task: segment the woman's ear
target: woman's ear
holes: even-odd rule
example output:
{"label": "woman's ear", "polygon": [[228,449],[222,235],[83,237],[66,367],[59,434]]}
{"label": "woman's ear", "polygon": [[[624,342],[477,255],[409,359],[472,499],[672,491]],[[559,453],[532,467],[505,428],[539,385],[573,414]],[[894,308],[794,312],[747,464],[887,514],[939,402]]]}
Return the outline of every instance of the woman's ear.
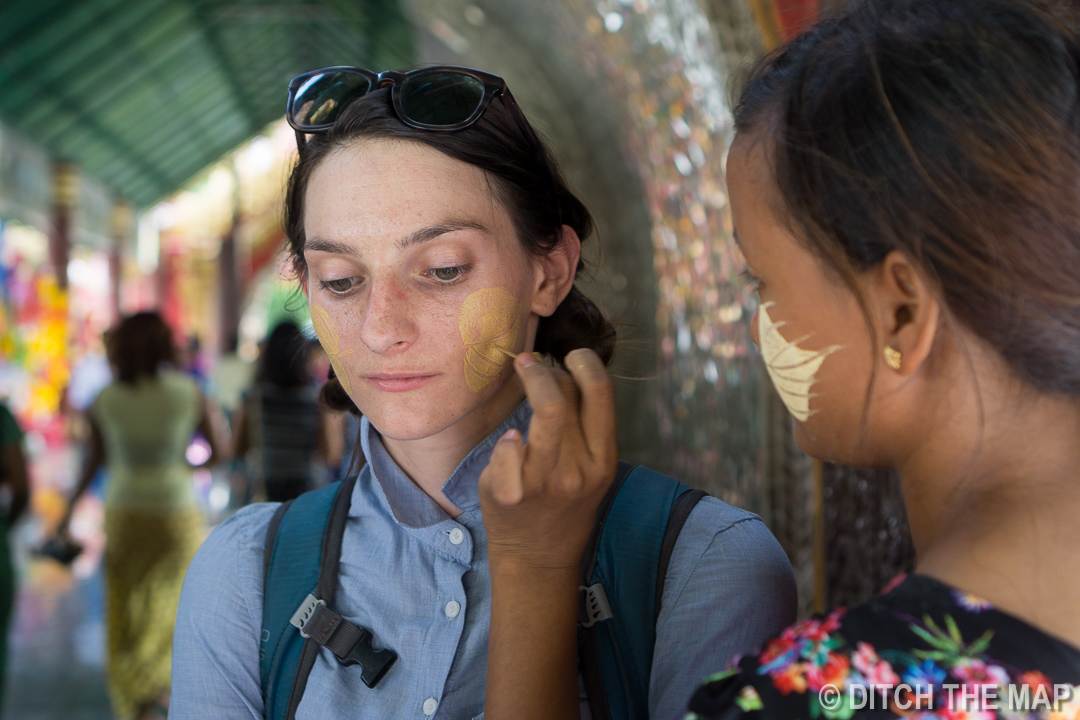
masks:
{"label": "woman's ear", "polygon": [[941,311],[941,304],[931,288],[908,257],[895,249],[887,255],[879,267],[874,270],[870,289],[870,297],[879,321],[879,361],[885,365],[885,369],[903,376],[912,376],[928,361],[938,333]]}
{"label": "woman's ear", "polygon": [[535,265],[535,282],[531,312],[543,317],[550,316],[569,293],[573,285],[581,253],[581,241],[575,230],[564,224],[561,228],[559,243],[551,253],[539,260]]}

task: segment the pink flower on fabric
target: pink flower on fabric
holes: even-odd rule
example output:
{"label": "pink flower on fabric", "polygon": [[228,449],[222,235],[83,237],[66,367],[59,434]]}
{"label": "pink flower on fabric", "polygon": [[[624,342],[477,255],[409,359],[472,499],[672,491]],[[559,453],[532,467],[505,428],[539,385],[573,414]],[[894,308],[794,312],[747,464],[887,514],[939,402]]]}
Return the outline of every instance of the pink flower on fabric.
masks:
{"label": "pink flower on fabric", "polygon": [[845,613],[845,609],[841,608],[834,611],[823,619],[813,618],[808,618],[791,625],[782,632],[781,637],[790,640],[806,639],[816,643],[826,640],[829,634],[840,628],[840,620]]}
{"label": "pink flower on fabric", "polygon": [[951,667],[951,674],[966,684],[978,686],[989,685],[1004,687],[1009,685],[1010,678],[1007,672],[999,666],[988,664],[981,660],[973,658],[962,658]]}
{"label": "pink flower on fabric", "polygon": [[881,659],[877,654],[873,646],[865,642],[858,642],[856,653],[852,657],[852,664],[859,673],[864,676],[869,684],[881,686],[891,685],[896,686],[901,683],[901,679],[888,662]]}

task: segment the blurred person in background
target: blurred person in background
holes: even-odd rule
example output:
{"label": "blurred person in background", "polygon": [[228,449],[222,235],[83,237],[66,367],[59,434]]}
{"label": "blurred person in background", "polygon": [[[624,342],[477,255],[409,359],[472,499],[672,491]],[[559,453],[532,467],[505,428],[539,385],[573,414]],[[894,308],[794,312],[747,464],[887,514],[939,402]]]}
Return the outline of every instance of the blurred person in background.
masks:
{"label": "blurred person in background", "polygon": [[176,371],[171,330],[157,313],[144,312],[125,318],[110,337],[108,351],[116,379],[105,387],[90,406],[83,469],[57,533],[66,538],[73,510],[101,465],[107,466],[105,571],[108,635],[108,686],[114,711],[119,720],[158,718],[168,703],[173,624],[181,585],[186,569],[202,538],[202,521],[195,503],[192,468],[184,455],[194,433],[200,432],[210,445],[209,465],[218,458],[220,446],[208,404],[194,379]]}
{"label": "blurred person in background", "polygon": [[208,395],[227,418],[232,418],[240,406],[244,394],[252,383],[254,367],[254,363],[243,358],[238,352],[238,336],[234,333],[229,336],[226,351],[216,360],[209,382]]}
{"label": "blurred person in background", "polygon": [[206,359],[203,352],[200,337],[194,334],[189,337],[184,345],[176,353],[175,366],[195,379],[201,389],[206,389],[209,383]]}
{"label": "blurred person in background", "polygon": [[285,502],[319,485],[325,476],[326,443],[324,439],[327,427],[318,401],[318,391],[309,372],[309,342],[294,323],[285,321],[275,327],[266,340],[259,361],[254,383],[234,417],[234,456],[247,459],[245,501],[251,501],[257,487],[262,486],[268,501]]}
{"label": "blurred person in background", "polygon": [[7,651],[7,637],[15,593],[15,576],[8,539],[8,531],[27,507],[29,496],[29,487],[27,467],[22,448],[22,432],[13,415],[4,403],[0,401],[0,485],[8,495],[6,512],[0,514],[0,712],[2,714]]}

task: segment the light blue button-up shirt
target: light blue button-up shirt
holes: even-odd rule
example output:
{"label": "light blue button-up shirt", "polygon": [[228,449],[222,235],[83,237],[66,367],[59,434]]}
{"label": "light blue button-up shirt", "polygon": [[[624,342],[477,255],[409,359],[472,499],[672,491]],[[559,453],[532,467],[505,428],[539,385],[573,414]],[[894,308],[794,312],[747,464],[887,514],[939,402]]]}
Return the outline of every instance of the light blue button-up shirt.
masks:
{"label": "light blue button-up shirt", "polygon": [[[526,402],[462,461],[441,491],[463,513],[453,520],[393,462],[375,429],[365,420],[360,428],[363,450],[369,461],[356,482],[344,536],[334,609],[349,621],[373,631],[376,647],[389,647],[398,653],[397,661],[374,689],[362,684],[359,667],[343,667],[325,647],[319,654],[296,715],[297,720],[360,718],[398,718],[471,720],[482,717],[491,593],[477,482],[496,441],[511,427],[526,433],[531,412]],[[673,551],[663,593],[649,692],[650,718],[665,720],[683,717],[691,693],[708,674],[724,667],[733,654],[750,652],[795,619],[795,582],[786,555],[758,517],[707,497],[691,513]],[[185,579],[175,628],[170,716],[174,720],[252,720],[264,718],[259,675],[259,639],[262,617],[264,540],[276,504],[259,504],[243,509],[212,533],[196,556]]]}

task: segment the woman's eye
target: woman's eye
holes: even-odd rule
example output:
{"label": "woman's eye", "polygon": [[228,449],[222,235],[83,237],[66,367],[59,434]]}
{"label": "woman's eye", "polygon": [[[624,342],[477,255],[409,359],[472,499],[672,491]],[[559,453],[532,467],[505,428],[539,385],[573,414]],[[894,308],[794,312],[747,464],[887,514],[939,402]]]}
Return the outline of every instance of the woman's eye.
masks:
{"label": "woman's eye", "polygon": [[323,288],[331,292],[340,294],[346,292],[354,287],[356,279],[354,278],[340,278],[342,279],[327,280],[320,283]]}
{"label": "woman's eye", "polygon": [[751,291],[757,291],[761,281],[750,273],[749,270],[745,270],[741,273],[741,277],[746,285],[750,288]]}
{"label": "woman's eye", "polygon": [[430,275],[440,282],[451,282],[460,278],[466,270],[466,266],[453,266],[455,267],[435,268],[428,271]]}

